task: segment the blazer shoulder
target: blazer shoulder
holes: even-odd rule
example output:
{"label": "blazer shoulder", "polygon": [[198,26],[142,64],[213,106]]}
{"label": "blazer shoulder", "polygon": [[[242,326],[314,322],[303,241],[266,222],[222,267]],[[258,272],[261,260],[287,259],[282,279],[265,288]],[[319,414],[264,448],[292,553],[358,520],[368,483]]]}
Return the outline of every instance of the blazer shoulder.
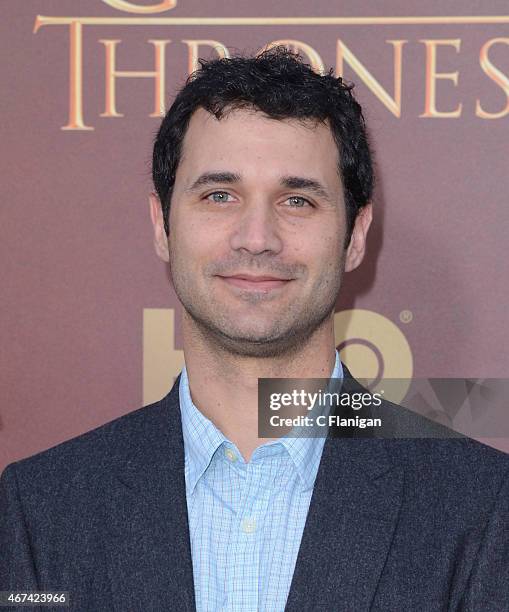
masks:
{"label": "blazer shoulder", "polygon": [[28,457],[9,464],[5,469],[6,472],[15,472],[19,481],[33,482],[42,481],[48,486],[54,481],[60,482],[70,479],[74,480],[85,475],[89,476],[108,468],[112,456],[120,454],[131,446],[137,437],[148,435],[157,435],[162,423],[170,408],[175,407],[175,396],[176,382],[169,394],[159,401],[136,409],[89,431]]}
{"label": "blazer shoulder", "polygon": [[[383,438],[389,453],[399,462],[403,462],[409,468],[421,473],[424,468],[428,467],[433,470],[454,473],[469,473],[473,476],[482,472],[489,479],[490,475],[496,479],[503,475],[509,474],[509,454],[458,432],[445,425],[417,413],[403,406],[383,399],[379,408],[368,408],[368,417],[380,417],[382,427],[373,430],[368,437]],[[358,380],[353,377],[347,367],[343,364],[345,374],[346,388],[349,392],[360,391],[367,391]]]}
{"label": "blazer shoulder", "polygon": [[495,477],[509,473],[509,454],[470,437],[464,435],[442,424],[414,412],[404,407],[384,400],[381,406],[381,416],[385,426],[384,433],[388,446],[396,455],[404,454],[406,464],[419,471],[428,466],[453,473],[468,473],[472,475],[482,472],[489,478],[491,474]]}
{"label": "blazer shoulder", "polygon": [[487,510],[509,482],[509,454],[468,437],[451,438],[393,439],[385,440],[389,452],[397,463],[404,466],[409,487],[416,491],[427,492],[432,497],[443,500],[447,500],[450,506],[458,505],[458,512],[467,512],[476,508]]}

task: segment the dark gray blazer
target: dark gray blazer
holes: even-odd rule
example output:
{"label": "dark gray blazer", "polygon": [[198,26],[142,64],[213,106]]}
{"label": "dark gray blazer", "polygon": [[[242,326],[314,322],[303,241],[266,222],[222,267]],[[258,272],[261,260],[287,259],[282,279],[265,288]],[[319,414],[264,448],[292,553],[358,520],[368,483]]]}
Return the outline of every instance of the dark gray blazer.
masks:
{"label": "dark gray blazer", "polygon": [[[509,456],[470,439],[378,439],[370,434],[362,439],[329,437],[326,441],[286,607],[286,612],[314,611],[461,612],[500,612],[509,610]],[[158,402],[130,413],[95,430],[7,467],[0,480],[0,590],[69,590],[72,611],[193,611],[195,607],[192,564],[186,504],[183,443],[177,380],[169,394]],[[393,416],[398,407],[385,406]],[[354,381],[346,368],[345,381]]]}

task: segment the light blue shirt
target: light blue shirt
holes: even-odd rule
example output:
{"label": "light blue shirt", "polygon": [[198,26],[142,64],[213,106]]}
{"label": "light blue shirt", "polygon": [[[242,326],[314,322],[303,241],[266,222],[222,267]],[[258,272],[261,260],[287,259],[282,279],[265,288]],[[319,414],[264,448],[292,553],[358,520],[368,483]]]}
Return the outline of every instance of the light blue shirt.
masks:
{"label": "light blue shirt", "polygon": [[[228,440],[215,425],[200,412],[191,400],[186,367],[182,370],[179,389],[185,454],[185,475],[196,605],[197,612],[279,612],[285,608],[315,481],[325,441],[325,437],[283,437],[259,446],[247,464],[235,444]],[[338,351],[331,378],[343,378],[343,371]]]}

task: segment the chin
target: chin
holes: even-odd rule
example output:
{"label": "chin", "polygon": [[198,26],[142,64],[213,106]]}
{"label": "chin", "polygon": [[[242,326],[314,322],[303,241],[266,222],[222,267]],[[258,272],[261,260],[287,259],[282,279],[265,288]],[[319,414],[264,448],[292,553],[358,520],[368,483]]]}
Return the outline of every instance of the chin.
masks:
{"label": "chin", "polygon": [[222,348],[232,354],[240,356],[264,358],[265,357],[275,357],[290,353],[298,347],[301,343],[301,339],[295,334],[281,334],[275,335],[274,330],[249,330],[251,331],[243,330],[237,334],[230,328],[226,331],[221,330],[220,334],[216,336]]}

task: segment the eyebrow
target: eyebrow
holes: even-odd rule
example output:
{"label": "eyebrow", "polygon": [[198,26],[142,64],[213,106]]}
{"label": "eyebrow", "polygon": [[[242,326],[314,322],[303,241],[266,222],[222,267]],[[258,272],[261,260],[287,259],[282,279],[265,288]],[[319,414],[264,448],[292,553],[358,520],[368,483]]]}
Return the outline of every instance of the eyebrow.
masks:
{"label": "eyebrow", "polygon": [[[332,199],[324,185],[316,179],[296,176],[283,176],[280,180],[280,185],[287,188],[304,190],[313,193],[318,196],[331,203]],[[193,192],[203,186],[221,183],[231,184],[241,182],[242,178],[240,174],[229,172],[207,172],[202,174],[194,181],[190,187],[185,190],[187,192]]]}
{"label": "eyebrow", "polygon": [[241,181],[241,176],[238,174],[230,172],[208,172],[202,174],[194,181],[190,187],[185,190],[187,192],[191,192],[195,191],[201,187],[208,185],[220,183],[236,183]]}
{"label": "eyebrow", "polygon": [[332,199],[324,185],[315,179],[295,176],[283,176],[280,181],[281,185],[287,188],[303,190],[313,193],[317,196],[331,203]]}

